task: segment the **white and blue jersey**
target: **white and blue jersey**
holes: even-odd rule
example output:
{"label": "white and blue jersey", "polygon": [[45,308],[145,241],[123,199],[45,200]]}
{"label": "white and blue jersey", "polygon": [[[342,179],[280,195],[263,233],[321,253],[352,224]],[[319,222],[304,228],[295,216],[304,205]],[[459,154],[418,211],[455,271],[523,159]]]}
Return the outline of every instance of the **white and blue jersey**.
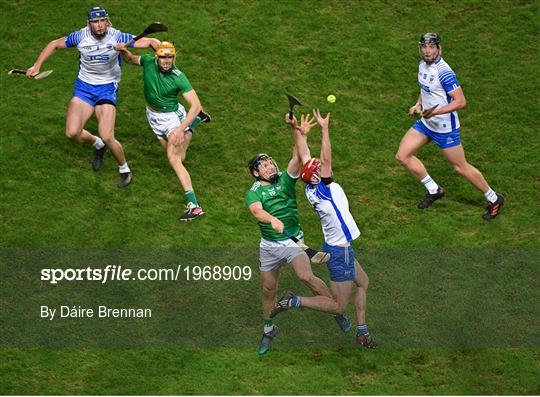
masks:
{"label": "white and blue jersey", "polygon": [[121,58],[119,53],[114,50],[114,45],[118,43],[127,43],[133,38],[133,34],[125,33],[108,26],[106,37],[98,39],[93,36],[89,27],[85,27],[75,32],[70,33],[65,40],[66,47],[76,47],[80,53],[80,57],[78,79],[86,83],[93,85],[98,85],[114,83],[119,84],[121,77]]}
{"label": "white and blue jersey", "polygon": [[[418,81],[420,88],[423,109],[427,109],[436,105],[442,107],[450,103],[452,99],[448,94],[458,88],[460,85],[455,74],[448,64],[441,58],[431,64],[428,64],[422,60],[419,65],[418,74]],[[458,115],[456,111],[450,113],[434,116],[428,119],[421,118],[421,121],[430,131],[438,133],[447,133],[456,132],[460,127]]]}
{"label": "white and blue jersey", "polygon": [[321,222],[324,238],[326,243],[333,246],[342,245],[350,242],[359,237],[360,231],[352,215],[349,210],[349,204],[344,191],[339,184],[332,182],[327,185],[322,181],[316,185],[306,184],[305,192],[308,200],[312,205],[316,212]]}

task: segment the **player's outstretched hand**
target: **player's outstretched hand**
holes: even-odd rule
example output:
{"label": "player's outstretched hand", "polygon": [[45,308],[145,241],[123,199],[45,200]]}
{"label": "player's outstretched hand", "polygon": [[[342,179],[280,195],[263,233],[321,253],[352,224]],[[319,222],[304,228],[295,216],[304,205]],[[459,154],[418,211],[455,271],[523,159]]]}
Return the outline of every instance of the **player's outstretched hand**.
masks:
{"label": "player's outstretched hand", "polygon": [[292,120],[289,116],[289,113],[286,113],[285,116],[285,123],[291,125],[291,127],[296,128],[294,129],[298,128],[298,123],[296,118],[293,113]]}
{"label": "player's outstretched hand", "polygon": [[318,109],[314,109],[313,112],[313,114],[319,125],[324,129],[324,128],[328,128],[330,116],[330,113],[326,113],[328,114],[323,118],[320,113],[320,110]]}
{"label": "player's outstretched hand", "polygon": [[416,114],[421,114],[422,112],[422,107],[421,105],[417,103],[412,107],[410,108],[408,114],[410,115],[408,116],[413,116]]}
{"label": "player's outstretched hand", "polygon": [[308,134],[312,127],[316,125],[316,123],[312,116],[308,114],[308,115],[301,114],[301,120],[299,128],[301,132],[304,136]]}

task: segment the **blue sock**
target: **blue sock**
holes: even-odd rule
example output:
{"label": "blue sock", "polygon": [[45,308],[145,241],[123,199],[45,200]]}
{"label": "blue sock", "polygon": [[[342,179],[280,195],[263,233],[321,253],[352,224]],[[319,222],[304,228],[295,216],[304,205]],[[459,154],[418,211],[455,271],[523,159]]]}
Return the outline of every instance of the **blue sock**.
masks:
{"label": "blue sock", "polygon": [[300,307],[301,303],[301,298],[298,296],[294,296],[290,298],[289,302],[289,306],[292,307]]}
{"label": "blue sock", "polygon": [[366,324],[362,324],[357,326],[357,333],[361,334],[365,336],[369,335],[369,333],[368,328]]}

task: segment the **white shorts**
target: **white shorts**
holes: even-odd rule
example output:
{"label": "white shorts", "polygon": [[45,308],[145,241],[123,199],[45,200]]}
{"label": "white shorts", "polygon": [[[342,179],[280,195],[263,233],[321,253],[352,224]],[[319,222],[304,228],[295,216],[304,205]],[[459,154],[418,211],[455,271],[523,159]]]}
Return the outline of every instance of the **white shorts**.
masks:
{"label": "white shorts", "polygon": [[[261,238],[260,245],[260,265],[259,267],[260,271],[270,271],[285,263],[291,263],[294,258],[299,255],[304,253],[304,250],[299,247],[296,243],[289,239],[278,241],[271,241]],[[297,238],[303,242],[303,234],[301,233]]]}
{"label": "white shorts", "polygon": [[[182,122],[186,116],[186,110],[180,103],[177,112],[155,112],[147,107],[146,110],[147,119],[152,130],[156,136],[158,140],[167,140],[169,134],[175,130]],[[188,127],[186,131],[190,128]]]}

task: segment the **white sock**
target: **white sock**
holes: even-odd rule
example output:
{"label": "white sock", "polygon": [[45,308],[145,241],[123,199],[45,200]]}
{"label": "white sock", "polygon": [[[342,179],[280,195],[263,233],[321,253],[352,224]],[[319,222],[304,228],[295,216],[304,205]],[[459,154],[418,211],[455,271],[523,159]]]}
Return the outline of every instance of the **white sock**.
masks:
{"label": "white sock", "polygon": [[437,193],[439,187],[437,183],[431,178],[429,174],[425,177],[425,178],[421,180],[422,185],[423,184],[430,194],[434,194]]}
{"label": "white sock", "polygon": [[94,144],[92,145],[96,148],[95,149],[99,150],[103,148],[105,145],[101,138],[100,137],[96,137],[96,140]]}
{"label": "white sock", "polygon": [[271,326],[264,325],[263,332],[266,334],[270,333],[273,330],[274,326],[275,325],[269,325]]}
{"label": "white sock", "polygon": [[124,164],[119,166],[119,172],[121,173],[125,173],[130,172],[130,169],[127,163],[127,162],[125,163]]}
{"label": "white sock", "polygon": [[497,201],[497,196],[496,192],[489,188],[487,192],[484,193],[484,195],[489,202],[494,203]]}

